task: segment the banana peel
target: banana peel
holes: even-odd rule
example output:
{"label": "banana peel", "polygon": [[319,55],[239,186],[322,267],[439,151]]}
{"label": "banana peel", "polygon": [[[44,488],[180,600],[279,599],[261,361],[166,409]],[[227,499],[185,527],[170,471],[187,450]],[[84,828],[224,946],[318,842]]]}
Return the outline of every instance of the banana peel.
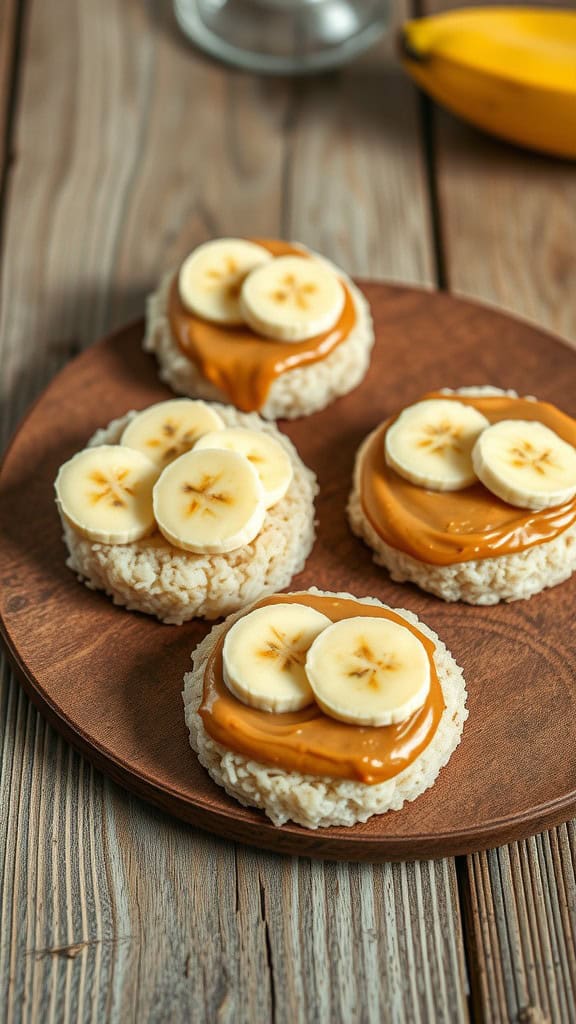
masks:
{"label": "banana peel", "polygon": [[567,158],[576,159],[576,11],[517,7],[482,7],[448,11],[434,16],[406,21],[399,32],[402,65],[421,88],[452,113],[491,134],[524,147]]}

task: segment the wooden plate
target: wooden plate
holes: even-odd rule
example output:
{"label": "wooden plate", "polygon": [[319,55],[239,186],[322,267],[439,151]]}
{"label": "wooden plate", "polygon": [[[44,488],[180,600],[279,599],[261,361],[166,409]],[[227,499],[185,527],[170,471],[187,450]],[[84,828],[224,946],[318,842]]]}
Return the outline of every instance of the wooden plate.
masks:
{"label": "wooden plate", "polygon": [[310,586],[375,595],[391,605],[411,608],[439,633],[465,670],[471,711],[460,746],[432,789],[403,809],[349,829],[335,828],[313,832],[289,824],[278,830],[259,812],[244,809],[213,784],[189,748],[180,693],[191,650],[209,628],[201,621],[174,628],[114,607],[105,596],[82,587],[68,570],[51,488],[58,466],[84,444],[96,428],[131,408],[140,408],[169,394],[157,381],[154,361],[140,351],[143,323],[132,324],[90,349],[62,370],[29,413],[8,450],[0,481],[0,562],[2,631],[11,657],[32,700],[73,745],[122,785],[178,816],[227,837],[284,852],[337,859],[380,860],[452,855],[506,842],[560,823],[576,813],[576,699],[574,618],[576,578],[529,601],[484,609],[446,604],[407,585],[397,585],[373,565],[369,551],[348,530],[344,514],[355,450],[366,433],[387,414],[433,387],[491,383],[549,399],[576,417],[576,355],[549,335],[493,311],[444,295],[367,283],[364,289],[373,307],[378,339],[369,376],[360,388],[321,413],[283,427],[320,478],[319,536],[304,573],[294,580],[292,590]]}

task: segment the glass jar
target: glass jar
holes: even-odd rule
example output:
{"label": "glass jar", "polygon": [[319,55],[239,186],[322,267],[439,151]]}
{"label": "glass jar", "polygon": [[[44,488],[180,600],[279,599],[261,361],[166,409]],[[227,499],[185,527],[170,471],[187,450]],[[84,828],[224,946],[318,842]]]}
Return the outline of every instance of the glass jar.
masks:
{"label": "glass jar", "polygon": [[300,74],[329,69],[350,60],[378,40],[388,26],[388,0],[174,0],[176,17],[183,32],[197,45],[212,56],[246,70],[272,74]]}

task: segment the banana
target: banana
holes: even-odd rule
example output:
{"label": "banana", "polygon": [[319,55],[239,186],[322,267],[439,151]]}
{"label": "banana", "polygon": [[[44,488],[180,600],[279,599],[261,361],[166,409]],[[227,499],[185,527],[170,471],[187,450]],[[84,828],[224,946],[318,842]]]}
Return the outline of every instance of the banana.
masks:
{"label": "banana", "polygon": [[426,649],[410,630],[393,621],[366,616],[345,619],[326,627],[313,642],[306,657],[305,670],[317,703],[327,715],[342,721],[364,726],[383,726],[399,723],[423,705],[430,689],[430,667]]}
{"label": "banana", "polygon": [[488,489],[509,504],[523,508],[538,510],[562,504],[576,496],[576,449],[558,436],[554,431],[537,421],[501,420],[484,431],[477,440],[472,453],[473,464],[478,477]]}
{"label": "banana", "polygon": [[401,54],[405,69],[424,90],[453,113],[490,133],[523,146],[570,158],[576,158],[576,11],[516,7],[478,8],[451,11],[405,23],[401,31]]}
{"label": "banana", "polygon": [[124,430],[120,440],[121,444],[141,451],[163,468],[170,462],[192,448],[201,436],[224,427],[224,420],[208,405],[202,401],[183,398],[170,400],[152,405],[136,415]]}
{"label": "banana", "polygon": [[323,263],[312,258],[293,256],[285,256],[277,258],[253,271],[245,278],[240,295],[240,308],[245,321],[256,332],[268,338],[288,342],[298,342],[329,330],[338,321],[343,309],[345,298],[343,286],[335,273]]}
{"label": "banana", "polygon": [[309,647],[321,631],[332,623],[328,617],[306,605],[282,603],[259,608],[240,618],[227,633],[223,648],[223,677],[228,688],[242,702],[257,709],[279,713],[297,711],[314,702],[314,697],[304,669],[304,664]]}
{"label": "banana", "polygon": [[161,532],[174,546],[196,553],[226,553],[251,542],[262,528],[266,510],[263,489],[257,473],[249,461],[237,452],[211,449],[185,453],[169,465],[161,474],[153,490],[153,504],[156,521]]}
{"label": "banana", "polygon": [[264,490],[266,508],[270,507],[277,503],[286,493],[293,477],[292,463],[286,451],[279,442],[266,433],[242,428],[228,428],[204,434],[195,445],[195,451],[212,448],[225,449],[238,452],[248,459],[258,474]]}
{"label": "banana", "polygon": [[427,399],[406,408],[385,432],[385,458],[388,465],[404,478],[417,485],[439,491],[454,491],[468,487],[476,480],[470,453],[479,434],[489,426],[489,421],[473,407],[452,399]]}
{"label": "banana", "polygon": [[256,267],[272,260],[272,255],[263,247],[243,239],[225,238],[210,241],[196,248],[184,261],[179,272],[178,285],[181,301],[190,312],[209,321],[230,326],[243,324],[243,318],[239,304],[240,289],[245,276]]}
{"label": "banana", "polygon": [[119,445],[102,445],[82,450],[61,466],[55,482],[56,502],[63,516],[78,533],[93,541],[109,544],[124,544],[140,539],[153,532],[155,526],[152,501],[153,488],[159,473],[158,467],[141,452]]}

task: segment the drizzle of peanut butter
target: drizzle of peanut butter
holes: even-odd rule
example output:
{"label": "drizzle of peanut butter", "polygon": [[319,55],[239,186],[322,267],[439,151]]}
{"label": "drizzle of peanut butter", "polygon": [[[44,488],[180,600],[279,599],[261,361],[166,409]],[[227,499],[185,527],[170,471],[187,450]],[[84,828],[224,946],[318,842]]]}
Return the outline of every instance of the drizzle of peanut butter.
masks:
{"label": "drizzle of peanut butter", "polygon": [[214,649],[205,669],[203,699],[199,712],[206,730],[215,741],[254,760],[290,772],[342,778],[374,784],[390,779],[412,763],[430,742],[439,724],[445,705],[433,658],[435,644],[414,626],[392,611],[352,600],[301,593],[289,595],[277,595],[259,602],[256,607],[279,603],[304,603],[321,612],[335,622],[353,616],[368,616],[386,618],[407,627],[424,645],[430,662],[430,691],[423,706],[402,722],[391,726],[363,727],[337,721],[324,714],[316,703],[298,712],[278,714],[248,707],[231,694],[224,682],[222,671],[222,650],[225,637],[221,637]]}
{"label": "drizzle of peanut butter", "polygon": [[[516,553],[553,539],[576,522],[576,498],[559,506],[539,511],[518,508],[505,502],[492,493],[479,482],[461,491],[451,492],[432,491],[408,482],[385,464],[384,437],[392,419],[384,423],[367,440],[360,457],[360,490],[363,509],[374,529],[386,543],[426,563],[437,565],[448,565],[479,559]],[[537,420],[553,430],[568,443],[576,447],[576,421],[548,403],[501,396],[470,397],[433,392],[425,398],[450,398],[474,406],[492,423],[505,419]]]}
{"label": "drizzle of peanut butter", "polygon": [[[172,335],[185,355],[194,362],[204,377],[220,389],[236,407],[244,411],[257,411],[264,406],[271,386],[275,379],[287,371],[322,360],[347,338],[356,322],[355,306],[350,292],[344,281],[345,301],[339,321],[328,331],[301,342],[285,343],[262,338],[246,326],[238,327],[226,327],[208,322],[190,313],[181,302],[178,289],[178,278],[176,274],[169,293],[168,316]],[[307,255],[301,250],[282,241],[255,240],[276,257],[284,255]]]}

